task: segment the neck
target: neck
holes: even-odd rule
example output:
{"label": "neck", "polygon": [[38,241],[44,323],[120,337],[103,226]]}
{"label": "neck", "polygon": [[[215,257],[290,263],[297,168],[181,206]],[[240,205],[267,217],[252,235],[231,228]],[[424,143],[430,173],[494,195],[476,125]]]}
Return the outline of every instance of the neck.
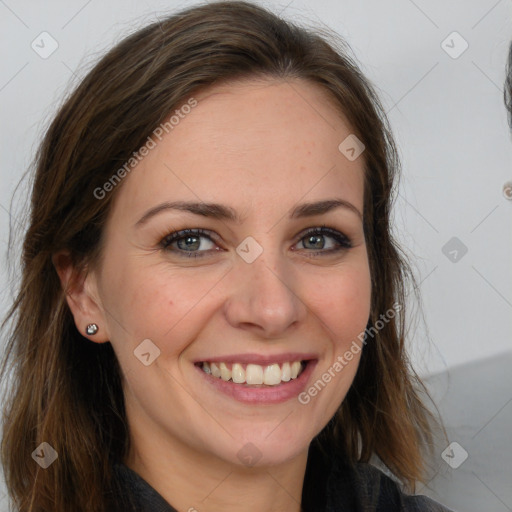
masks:
{"label": "neck", "polygon": [[216,457],[194,452],[188,448],[173,446],[169,456],[164,456],[160,445],[148,443],[132,450],[125,464],[140,475],[145,480],[173,507],[180,512],[237,512],[241,509],[247,512],[260,511],[276,512],[284,510],[291,512],[301,512],[301,498],[308,453],[307,449],[295,458],[276,466],[256,467],[246,467],[220,460]]}

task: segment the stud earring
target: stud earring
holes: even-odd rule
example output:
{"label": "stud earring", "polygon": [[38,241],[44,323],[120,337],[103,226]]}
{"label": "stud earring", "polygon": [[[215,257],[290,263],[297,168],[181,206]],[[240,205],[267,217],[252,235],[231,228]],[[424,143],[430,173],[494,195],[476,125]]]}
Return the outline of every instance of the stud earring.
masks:
{"label": "stud earring", "polygon": [[97,324],[92,323],[86,326],[86,334],[91,335],[93,335],[97,333],[99,328],[98,328]]}

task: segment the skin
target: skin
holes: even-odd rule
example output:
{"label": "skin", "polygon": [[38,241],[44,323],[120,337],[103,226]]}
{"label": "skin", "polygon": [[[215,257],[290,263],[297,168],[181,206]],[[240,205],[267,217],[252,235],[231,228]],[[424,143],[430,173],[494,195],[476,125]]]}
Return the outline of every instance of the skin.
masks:
{"label": "skin", "polygon": [[[356,374],[360,352],[307,405],[300,404],[296,397],[279,404],[245,404],[221,393],[203,379],[192,361],[239,353],[278,354],[289,352],[314,353],[318,361],[305,389],[318,380],[364,331],[370,313],[371,281],[361,216],[346,207],[310,217],[290,220],[287,213],[299,203],[341,198],[363,213],[363,156],[350,162],[337,147],[353,131],[319,86],[300,81],[253,80],[213,87],[194,96],[199,103],[144,159],[121,183],[107,223],[101,264],[80,279],[67,298],[79,331],[92,321],[99,325],[99,332],[88,339],[96,343],[111,341],[124,375],[124,390],[132,447],[126,462],[178,510],[219,511],[246,510],[299,511],[308,447],[313,437],[325,426],[343,400]],[[163,202],[180,200],[214,202],[233,207],[244,219],[240,224],[175,210],[164,210],[137,228],[135,224],[151,208]],[[183,244],[164,251],[159,244],[166,235],[185,228],[204,228],[213,236],[200,238],[202,258],[187,258]],[[353,247],[329,254],[339,244],[329,235],[320,235],[320,246],[315,246],[303,232],[326,224],[350,238]],[[151,339],[161,354],[147,367],[133,354],[143,339]],[[250,235],[264,250],[250,265],[235,250]],[[74,274],[65,251],[53,259],[64,287]],[[236,454],[249,442],[257,447],[261,457],[252,468],[243,464]]]}

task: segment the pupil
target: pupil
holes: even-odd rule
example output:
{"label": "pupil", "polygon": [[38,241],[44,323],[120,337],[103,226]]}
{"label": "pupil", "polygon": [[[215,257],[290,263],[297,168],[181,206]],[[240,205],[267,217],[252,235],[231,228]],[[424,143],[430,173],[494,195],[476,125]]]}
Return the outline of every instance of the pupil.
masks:
{"label": "pupil", "polygon": [[194,236],[190,236],[188,237],[178,241],[178,245],[180,245],[184,240],[185,244],[185,247],[178,247],[181,249],[197,249],[198,247],[198,237]]}
{"label": "pupil", "polygon": [[311,242],[313,245],[315,249],[323,248],[323,241],[321,236],[315,235],[313,235],[309,237],[308,242],[309,244]]}

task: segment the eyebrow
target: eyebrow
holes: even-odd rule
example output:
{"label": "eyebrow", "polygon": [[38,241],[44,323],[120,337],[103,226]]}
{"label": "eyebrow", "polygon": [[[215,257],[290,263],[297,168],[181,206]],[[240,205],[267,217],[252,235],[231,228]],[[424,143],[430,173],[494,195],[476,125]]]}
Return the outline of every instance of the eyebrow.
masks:
{"label": "eyebrow", "polygon": [[[170,210],[186,211],[198,215],[215,219],[230,221],[239,224],[243,222],[241,216],[231,207],[216,203],[176,201],[174,202],[164,202],[148,210],[137,222],[134,227],[138,227],[144,224],[152,217],[163,211]],[[308,217],[325,214],[337,208],[344,208],[355,213],[362,220],[363,216],[359,210],[351,203],[342,199],[329,199],[321,201],[308,203],[304,203],[295,207],[289,215],[289,219],[295,219]]]}

